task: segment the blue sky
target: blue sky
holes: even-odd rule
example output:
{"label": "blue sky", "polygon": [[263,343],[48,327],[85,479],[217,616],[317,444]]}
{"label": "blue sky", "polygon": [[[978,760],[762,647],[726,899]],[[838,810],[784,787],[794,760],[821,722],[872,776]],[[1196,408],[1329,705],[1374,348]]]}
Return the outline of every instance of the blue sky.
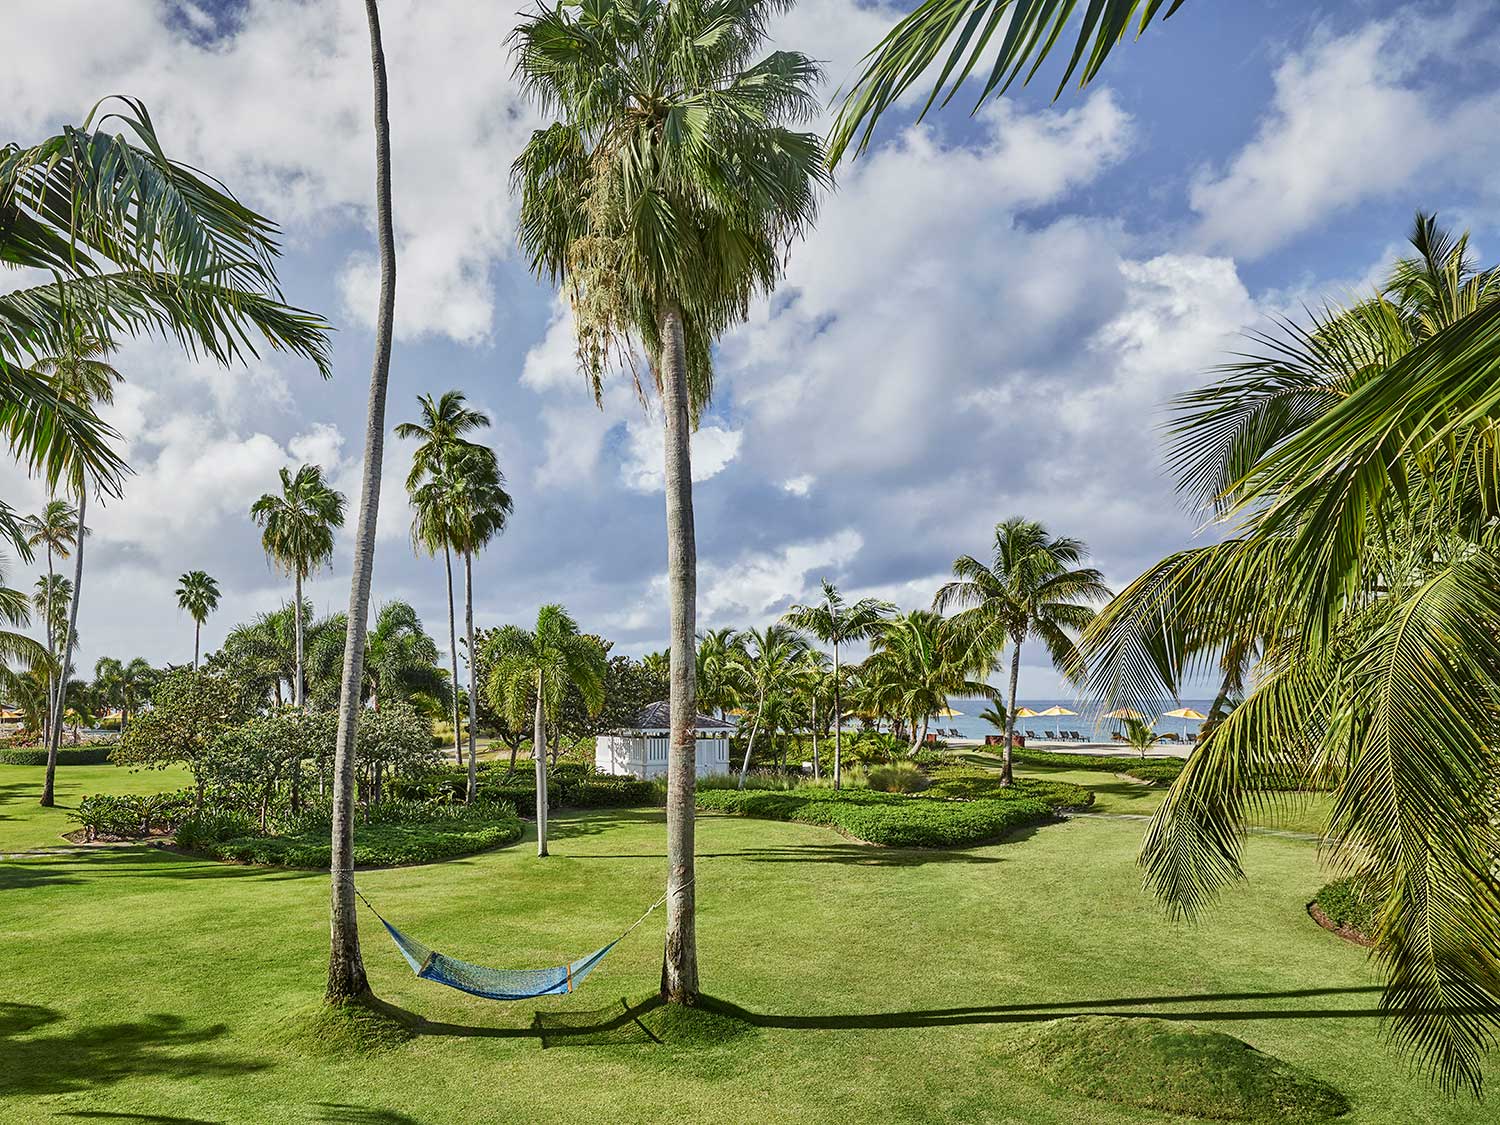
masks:
{"label": "blue sky", "polygon": [[[1202,519],[1175,500],[1154,431],[1167,396],[1200,383],[1249,328],[1372,283],[1403,239],[1418,206],[1472,230],[1478,252],[1494,260],[1500,71],[1489,4],[1192,0],[1174,19],[1113,56],[1099,84],[1056,101],[1042,82],[970,118],[962,98],[918,128],[900,111],[883,126],[874,150],[843,170],[815,233],[791,251],[784,287],[720,346],[717,399],[695,442],[702,626],[762,624],[830,576],[848,589],[924,605],[957,553],[983,553],[996,520],[1021,512],[1088,541],[1112,582],[1123,585],[1163,553],[1190,542]],[[86,667],[100,654],[184,660],[192,637],[170,594],[181,571],[202,567],[219,577],[226,596],[204,639],[212,647],[231,624],[288,596],[266,564],[245,511],[284,463],[315,460],[354,493],[374,308],[369,83],[361,6],[329,0],[253,0],[225,5],[21,0],[6,7],[12,60],[0,77],[0,138],[28,142],[83,114],[98,96],[123,91],[147,100],[170,152],[213,173],[284,226],[283,280],[290,300],[323,312],[338,326],[333,380],[276,357],[229,372],[193,363],[158,342],[131,342],[118,358],[130,381],[113,412],[137,475],[95,523],[80,626]],[[663,644],[666,628],[659,428],[620,381],[597,411],[572,366],[567,315],[516,259],[506,169],[539,117],[516,95],[503,45],[516,5],[385,1],[400,260],[390,422],[411,416],[416,393],[460,387],[496,420],[491,435],[516,498],[513,525],[477,564],[478,622],[522,621],[551,600],[633,653]],[[831,90],[894,19],[899,6],[811,0],[776,23],[776,42],[827,59]],[[442,637],[441,564],[412,556],[400,483],[411,451],[390,443],[376,579],[377,598],[408,598]],[[339,610],[347,596],[348,538],[311,591],[320,612]],[[24,509],[41,499],[36,485],[0,466],[0,494]],[[1054,696],[1058,680],[1031,652],[1021,694]]]}

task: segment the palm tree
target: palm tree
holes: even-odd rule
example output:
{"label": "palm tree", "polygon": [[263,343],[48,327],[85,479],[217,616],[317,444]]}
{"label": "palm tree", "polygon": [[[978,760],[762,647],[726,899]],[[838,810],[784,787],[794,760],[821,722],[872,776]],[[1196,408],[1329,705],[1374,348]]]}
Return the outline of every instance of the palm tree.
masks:
{"label": "palm tree", "polygon": [[896,610],[891,603],[872,598],[861,599],[851,605],[847,604],[839,590],[825,578],[821,584],[823,600],[810,605],[794,605],[783,618],[791,626],[808,632],[833,648],[835,758],[834,763],[834,788],[841,788],[842,716],[840,646],[848,642],[869,639]]}
{"label": "palm tree", "polygon": [[182,574],[176,594],[180,608],[189,613],[195,623],[195,635],[193,669],[197,670],[199,663],[201,628],[210,613],[217,608],[220,592],[217,581],[201,569]]}
{"label": "palm tree", "polygon": [[86,406],[34,371],[36,357],[65,352],[79,334],[107,343],[118,334],[159,333],[225,364],[257,354],[250,330],[258,331],[274,348],[312,359],[328,375],[327,325],[317,316],[283,304],[274,268],[278,231],[272,222],[241,204],[215,181],[166,157],[144,104],[132,98],[110,98],[96,105],[84,122],[29,148],[0,145],[0,198],[4,199],[8,219],[0,229],[0,260],[49,275],[47,283],[0,293],[0,429],[24,464],[51,482],[91,480],[106,492],[118,492],[124,464],[110,446],[114,433]]}
{"label": "palm tree", "polygon": [[747,673],[747,695],[753,695],[756,702],[737,787],[744,788],[757,735],[766,714],[768,702],[793,691],[793,684],[807,651],[807,641],[796,630],[784,624],[771,624],[762,629],[751,629],[742,634]]}
{"label": "palm tree", "polygon": [[819,734],[825,730],[828,711],[821,706],[837,693],[837,682],[829,659],[824,653],[810,648],[804,657],[797,676],[797,699],[811,737],[811,749],[814,780],[822,777],[818,740]]}
{"label": "palm tree", "polygon": [[[868,55],[839,112],[830,143],[835,163],[857,136],[856,154],[866,147],[880,116],[936,65],[949,41],[953,41],[918,119],[924,117],[947,85],[949,90],[940,103],[946,106],[973,73],[1003,21],[1006,27],[974,110],[991,97],[1002,95],[1024,71],[1023,85],[1031,80],[1073,16],[1078,0],[926,0],[900,21]],[[1072,54],[1056,89],[1059,95],[1076,72],[1083,87],[1098,74],[1107,55],[1126,35],[1133,21],[1138,38],[1158,15],[1163,21],[1177,11],[1186,0],[1093,0],[1082,17]]]}
{"label": "palm tree", "polygon": [[1108,699],[1149,705],[1175,694],[1181,677],[1230,662],[1224,654],[1252,636],[1246,699],[1202,736],[1148,829],[1141,856],[1148,884],[1177,914],[1199,915],[1225,884],[1241,876],[1241,826],[1268,786],[1333,786],[1324,846],[1336,865],[1359,872],[1379,903],[1374,941],[1395,1038],[1448,1087],[1481,1088],[1483,1064],[1500,1027],[1500,890],[1493,875],[1500,825],[1492,815],[1498,730],[1492,702],[1500,688],[1500,566],[1494,535],[1497,386],[1492,375],[1500,361],[1500,309],[1493,272],[1475,269],[1465,245],[1419,214],[1412,239],[1416,254],[1397,263],[1384,289],[1347,307],[1330,307],[1259,341],[1258,353],[1225,368],[1214,383],[1179,400],[1170,460],[1186,495],[1208,499],[1236,532],[1222,542],[1174,553],[1148,570],[1106,607],[1082,638],[1091,689]]}
{"label": "palm tree", "polygon": [[[747,687],[747,656],[744,650],[742,637],[735,629],[725,627],[700,635],[696,657],[695,677],[697,686],[697,697],[702,707],[718,711],[721,718],[732,708],[741,706]],[[647,660],[641,662],[649,667]]]}
{"label": "palm tree", "polygon": [[25,592],[5,586],[4,568],[8,560],[0,554],[0,620],[9,625],[10,629],[0,629],[0,696],[18,700],[28,692],[28,685],[22,683],[22,673],[18,673],[12,665],[19,664],[25,670],[47,669],[50,673],[53,663],[53,656],[49,649],[22,633],[14,631],[28,627],[30,623],[30,609]]}
{"label": "palm tree", "polygon": [[360,999],[370,994],[359,945],[353,877],[353,826],[355,741],[360,705],[366,627],[374,560],[384,438],[385,412],[393,331],[396,266],[391,199],[391,171],[388,90],[377,0],[364,0],[370,37],[376,156],[376,220],[380,265],[380,282],[372,370],[368,400],[364,458],[339,698],[339,719],[335,746],[331,832],[330,960],[325,1000],[337,1004]]}
{"label": "palm tree", "polygon": [[816,115],[818,67],[802,54],[781,51],[753,63],[771,16],[790,5],[786,0],[603,0],[576,8],[558,5],[521,20],[512,40],[517,73],[528,93],[561,120],[534,134],[512,168],[521,199],[520,241],[534,271],[564,283],[572,299],[581,366],[599,398],[602,377],[637,342],[646,354],[664,409],[671,669],[668,793],[668,898],[662,993],[668,1000],[690,1002],[698,992],[693,844],[696,749],[695,641],[696,555],[689,445],[691,429],[712,395],[712,341],[745,316],[752,296],[772,290],[781,273],[785,246],[811,225],[817,188],[828,180],[820,139],[791,127]]}
{"label": "palm tree", "polygon": [[[278,707],[284,704],[283,682],[290,688],[296,677],[296,608],[287,603],[279,610],[260,614],[251,621],[236,626],[229,631],[219,652],[209,656],[209,666],[222,665],[254,691],[263,701],[268,700]],[[305,631],[306,651],[312,654],[322,642],[322,635],[328,631],[329,620],[312,623]],[[313,606],[305,600],[301,611],[304,621],[312,620]]]}
{"label": "palm tree", "polygon": [[263,530],[262,544],[269,561],[294,577],[295,672],[292,684],[293,705],[300,708],[305,701],[303,598],[302,587],[307,575],[331,559],[334,546],[334,531],[344,523],[345,497],[326,483],[320,466],[304,464],[293,474],[285,466],[280,470],[281,494],[265,493],[251,506],[250,515]]}
{"label": "palm tree", "polygon": [[913,755],[925,740],[931,717],[947,708],[950,697],[993,698],[997,693],[982,679],[993,669],[992,651],[972,644],[955,622],[945,620],[933,611],[915,610],[886,621],[872,639],[872,652],[861,668],[870,692],[876,697],[882,711],[903,721],[911,732]]}
{"label": "palm tree", "polygon": [[406,482],[414,509],[411,537],[414,550],[424,550],[432,556],[441,548],[445,563],[452,681],[455,686],[452,715],[455,758],[462,765],[461,726],[457,686],[459,682],[455,608],[453,588],[451,530],[448,525],[446,504],[419,504],[417,493],[425,477],[436,477],[455,449],[469,445],[463,434],[491,425],[487,416],[466,406],[466,396],[458,390],[449,390],[435,400],[431,394],[418,395],[421,421],[401,423],[393,429],[397,439],[419,441]]}
{"label": "palm tree", "polygon": [[[21,523],[25,546],[31,550],[44,549],[46,560],[46,600],[40,607],[49,656],[60,666],[52,598],[55,587],[54,559],[67,559],[79,536],[79,523],[76,509],[64,500],[52,499],[47,502],[42,511],[25,518]],[[49,671],[47,683],[48,712],[42,728],[44,737],[50,739],[52,704],[56,694],[56,677]]]}
{"label": "palm tree", "polygon": [[[416,694],[430,695],[448,706],[454,689],[440,665],[440,652],[436,643],[426,632],[418,614],[410,604],[399,600],[384,603],[376,612],[374,625],[366,632],[359,700],[378,712],[386,702],[393,700],[409,701]],[[346,663],[344,648],[347,638],[347,624],[340,613],[319,624],[316,639],[309,652],[307,667],[315,701],[332,696],[335,689],[341,691],[341,671]]]}
{"label": "palm tree", "polygon": [[491,677],[487,688],[493,708],[504,713],[512,728],[524,729],[528,708],[532,711],[539,857],[547,855],[546,724],[555,722],[565,694],[576,689],[590,714],[597,714],[604,702],[605,652],[594,639],[581,635],[573,618],[559,604],[541,606],[534,631],[508,624],[495,631],[487,644],[493,660]]}
{"label": "palm tree", "polygon": [[988,565],[968,555],[962,556],[953,563],[954,580],[942,586],[933,602],[939,613],[954,608],[962,610],[953,619],[956,631],[978,650],[997,657],[1007,643],[1013,645],[1007,704],[1008,720],[1003,748],[1002,785],[1012,784],[1012,748],[1018,679],[1024,642],[1033,634],[1044,642],[1055,666],[1072,676],[1077,670],[1077,655],[1073,634],[1087,626],[1095,613],[1088,603],[1108,600],[1110,593],[1097,569],[1080,565],[1088,553],[1082,541],[1068,537],[1052,537],[1041,523],[1013,516],[995,527],[992,563]]}
{"label": "palm tree", "polygon": [[1155,731],[1151,725],[1142,719],[1127,716],[1123,721],[1124,729],[1123,733],[1127,745],[1136,750],[1143,759],[1148,750],[1162,743],[1164,738]]}
{"label": "palm tree", "polygon": [[999,735],[1004,735],[1007,729],[1008,712],[1005,706],[997,702],[993,702],[982,709],[977,717],[993,728]]}

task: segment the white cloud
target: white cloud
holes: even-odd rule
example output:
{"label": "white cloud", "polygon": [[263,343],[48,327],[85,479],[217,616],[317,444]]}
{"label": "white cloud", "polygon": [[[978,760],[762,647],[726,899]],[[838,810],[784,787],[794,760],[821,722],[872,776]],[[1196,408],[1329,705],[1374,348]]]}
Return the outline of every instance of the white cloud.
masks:
{"label": "white cloud", "polygon": [[701,626],[758,624],[780,613],[786,606],[803,598],[823,571],[838,572],[852,561],[864,544],[863,536],[847,527],[824,539],[789,544],[774,551],[752,553],[725,564],[699,564],[698,611]]}
{"label": "white cloud", "polygon": [[[628,450],[620,468],[622,478],[628,487],[643,492],[658,492],[664,489],[665,436],[660,419],[652,412],[645,417],[627,422]],[[714,425],[701,425],[693,434],[691,440],[691,476],[694,483],[710,479],[723,470],[738,455],[743,433]]]}
{"label": "white cloud", "polygon": [[1460,94],[1441,65],[1468,55],[1483,58],[1480,41],[1494,16],[1491,6],[1467,3],[1440,17],[1427,10],[1408,10],[1343,35],[1317,34],[1310,46],[1287,56],[1274,73],[1274,100],[1256,135],[1220,170],[1202,170],[1189,191],[1191,207],[1200,215],[1199,234],[1207,245],[1251,256],[1266,252],[1322,220],[1366,200],[1392,198],[1420,186],[1425,207],[1436,205],[1431,193],[1442,186],[1481,183],[1500,156],[1500,136],[1492,126],[1500,112],[1500,96],[1492,88],[1480,93]]}
{"label": "white cloud", "polygon": [[804,497],[808,495],[816,479],[812,474],[802,474],[782,482],[782,490],[794,496]]}

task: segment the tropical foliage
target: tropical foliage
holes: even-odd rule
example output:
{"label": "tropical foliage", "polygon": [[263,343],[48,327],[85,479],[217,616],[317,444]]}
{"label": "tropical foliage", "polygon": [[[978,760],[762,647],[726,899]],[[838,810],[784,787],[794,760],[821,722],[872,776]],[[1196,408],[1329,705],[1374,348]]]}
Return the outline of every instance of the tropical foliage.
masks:
{"label": "tropical foliage", "polygon": [[199,664],[201,629],[209,614],[217,608],[220,592],[217,581],[201,569],[182,574],[176,592],[179,607],[193,619],[195,627],[193,666],[196,670]]}

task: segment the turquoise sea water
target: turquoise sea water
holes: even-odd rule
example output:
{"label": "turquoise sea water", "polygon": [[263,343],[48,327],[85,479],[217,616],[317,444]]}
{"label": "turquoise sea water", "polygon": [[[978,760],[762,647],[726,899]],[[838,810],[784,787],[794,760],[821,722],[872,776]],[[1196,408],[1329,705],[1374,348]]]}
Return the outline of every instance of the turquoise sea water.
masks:
{"label": "turquoise sea water", "polygon": [[[1121,723],[1100,717],[1106,709],[1066,699],[1019,699],[1018,706],[1041,711],[1057,705],[1080,713],[1070,716],[1052,716],[1017,719],[1017,729],[1033,739],[1045,739],[1045,732],[1063,730],[1080,732],[1088,742],[1109,742],[1112,732],[1120,729]],[[985,735],[997,733],[994,727],[977,717],[988,704],[984,699],[950,699],[950,709],[962,713],[953,718],[941,717],[931,720],[934,728],[957,729],[963,738],[982,740]],[[1161,733],[1193,734],[1201,727],[1201,722],[1163,717],[1155,722],[1155,729]],[[1189,707],[1206,714],[1213,701],[1208,699],[1188,699],[1175,704],[1170,709]]]}

